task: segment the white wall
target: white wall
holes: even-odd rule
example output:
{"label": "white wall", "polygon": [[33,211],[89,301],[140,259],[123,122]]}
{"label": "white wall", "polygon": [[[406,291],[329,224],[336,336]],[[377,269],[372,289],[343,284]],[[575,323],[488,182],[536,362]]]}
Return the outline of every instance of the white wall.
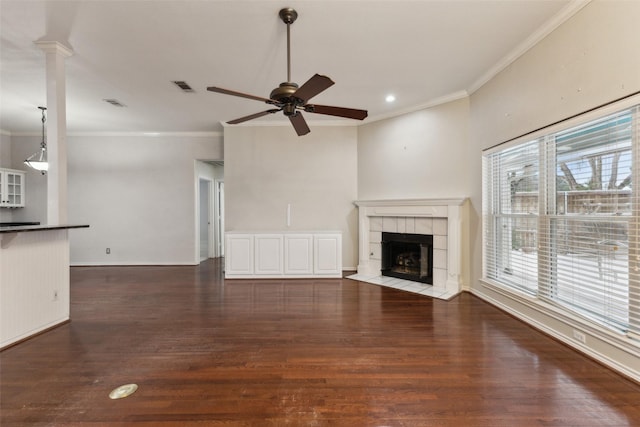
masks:
{"label": "white wall", "polygon": [[0,168],[11,168],[11,138],[9,134],[4,132],[5,131],[0,130]]}
{"label": "white wall", "polygon": [[[70,231],[72,264],[191,264],[196,262],[194,252],[196,243],[195,218],[196,195],[196,160],[221,160],[223,156],[222,136],[68,136],[68,217],[71,224],[89,224],[90,228]],[[27,175],[27,208],[14,211],[13,220],[34,220],[46,223],[46,177],[30,170]],[[34,137],[12,136],[14,165],[33,144]],[[106,254],[106,247],[111,248],[111,255]]]}
{"label": "white wall", "polygon": [[[75,264],[193,264],[195,260],[196,233],[195,228],[197,188],[195,184],[195,159],[217,160],[223,158],[221,137],[162,136],[158,137],[69,137],[69,219],[71,223],[90,224],[90,229],[76,230],[71,239],[71,261]],[[105,253],[107,246],[112,250],[110,256]]]}
{"label": "white wall", "polygon": [[[11,168],[11,139],[9,134],[4,132],[5,131],[0,130],[0,168]],[[7,221],[12,221],[12,209],[8,209],[0,209],[0,222]]]}
{"label": "white wall", "polygon": [[468,136],[469,104],[468,99],[464,98],[456,101],[394,118],[363,125],[358,130],[358,198],[364,200],[387,199],[467,197],[470,192],[470,177],[468,169]]}
{"label": "white wall", "polygon": [[[481,192],[481,155],[483,149],[581,112],[640,90],[640,38],[637,33],[640,20],[640,1],[617,2],[593,1],[471,96],[470,148],[472,155],[469,168],[473,178],[472,205],[476,207],[471,225],[472,237],[472,280],[473,292],[570,344],[573,325],[567,319],[561,320],[517,300],[494,291],[480,284],[482,261],[482,246],[480,220]],[[640,378],[640,368],[637,356],[607,342],[601,337],[588,334],[586,347],[581,349],[609,364]]]}
{"label": "white wall", "polygon": [[[225,218],[227,231],[314,230],[335,230],[343,232],[343,269],[355,269],[357,262],[357,211],[353,203],[357,197],[357,128],[352,126],[338,127],[311,126],[311,133],[299,138],[288,124],[284,126],[265,126],[259,127],[229,126],[225,128],[224,136],[225,164]],[[291,226],[287,227],[287,204],[291,204]]]}

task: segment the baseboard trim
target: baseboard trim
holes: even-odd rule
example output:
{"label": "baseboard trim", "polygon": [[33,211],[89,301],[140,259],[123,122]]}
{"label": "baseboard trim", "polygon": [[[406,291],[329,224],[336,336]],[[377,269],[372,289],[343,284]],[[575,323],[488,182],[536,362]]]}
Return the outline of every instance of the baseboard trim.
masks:
{"label": "baseboard trim", "polygon": [[[573,340],[566,335],[544,323],[518,310],[511,306],[507,305],[485,293],[480,292],[476,289],[471,289],[470,293],[484,301],[494,306],[509,315],[527,324],[548,336],[614,371],[624,377],[636,383],[640,383],[640,372],[590,347]],[[500,294],[519,304],[521,304],[543,316],[550,317],[566,326],[567,328],[583,330],[590,330],[589,334],[596,339],[621,351],[634,355],[633,349],[627,347],[613,342],[609,339],[594,332],[592,328],[586,328],[584,324],[572,321],[565,317],[556,315],[555,313],[538,306],[516,298],[509,294],[500,292]]]}
{"label": "baseboard trim", "polygon": [[0,352],[32,339],[38,336],[46,333],[50,331],[66,324],[70,323],[70,319],[68,318],[64,320],[53,325],[47,327],[41,330],[2,347],[0,347]]}
{"label": "baseboard trim", "polygon": [[96,267],[119,266],[194,266],[199,265],[199,263],[187,262],[107,262],[73,262],[69,264],[72,267]]}

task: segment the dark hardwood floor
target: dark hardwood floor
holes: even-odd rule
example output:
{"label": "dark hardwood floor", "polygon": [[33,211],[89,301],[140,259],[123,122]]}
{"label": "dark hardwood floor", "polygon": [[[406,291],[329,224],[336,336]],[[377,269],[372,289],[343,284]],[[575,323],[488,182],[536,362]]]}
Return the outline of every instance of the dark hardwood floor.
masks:
{"label": "dark hardwood floor", "polygon": [[[303,280],[223,281],[219,260],[210,260],[197,267],[72,267],[72,322],[0,352],[0,425],[5,426],[409,426],[640,426],[640,387],[467,293],[447,302],[345,279]],[[112,400],[107,395],[117,386],[136,382],[140,389],[128,398]]]}

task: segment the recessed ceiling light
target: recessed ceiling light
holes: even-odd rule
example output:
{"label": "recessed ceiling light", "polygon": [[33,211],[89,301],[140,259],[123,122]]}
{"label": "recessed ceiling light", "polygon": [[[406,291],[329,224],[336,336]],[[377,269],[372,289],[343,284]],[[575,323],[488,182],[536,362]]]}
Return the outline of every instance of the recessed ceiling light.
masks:
{"label": "recessed ceiling light", "polygon": [[386,96],[385,101],[389,103],[394,102],[396,99],[394,95],[390,94]]}

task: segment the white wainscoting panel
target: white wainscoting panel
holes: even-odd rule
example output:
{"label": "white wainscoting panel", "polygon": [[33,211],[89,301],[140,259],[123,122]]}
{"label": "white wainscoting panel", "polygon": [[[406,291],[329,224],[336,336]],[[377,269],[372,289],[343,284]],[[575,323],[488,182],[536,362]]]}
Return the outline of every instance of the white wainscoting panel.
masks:
{"label": "white wainscoting panel", "polygon": [[0,349],[51,327],[69,320],[70,295],[69,276],[69,252],[68,229],[7,233],[0,234]]}
{"label": "white wainscoting panel", "polygon": [[285,234],[285,274],[290,275],[313,275],[313,260],[312,256],[313,250],[313,234]]}
{"label": "white wainscoting panel", "polygon": [[341,261],[342,257],[341,250],[341,234],[328,234],[326,235],[318,235],[314,236],[314,273],[317,275],[336,275],[341,274]]}
{"label": "white wainscoting panel", "polygon": [[283,235],[279,234],[262,234],[254,236],[255,253],[254,258],[254,273],[258,275],[273,275],[278,276],[283,274]]}
{"label": "white wainscoting panel", "polygon": [[334,231],[292,232],[239,232],[227,231],[226,236],[225,278],[285,278],[342,277],[342,248],[341,233]]}
{"label": "white wainscoting panel", "polygon": [[238,275],[252,275],[254,272],[253,266],[254,256],[254,236],[251,234],[226,234],[225,239],[226,244],[225,251],[225,274]]}

